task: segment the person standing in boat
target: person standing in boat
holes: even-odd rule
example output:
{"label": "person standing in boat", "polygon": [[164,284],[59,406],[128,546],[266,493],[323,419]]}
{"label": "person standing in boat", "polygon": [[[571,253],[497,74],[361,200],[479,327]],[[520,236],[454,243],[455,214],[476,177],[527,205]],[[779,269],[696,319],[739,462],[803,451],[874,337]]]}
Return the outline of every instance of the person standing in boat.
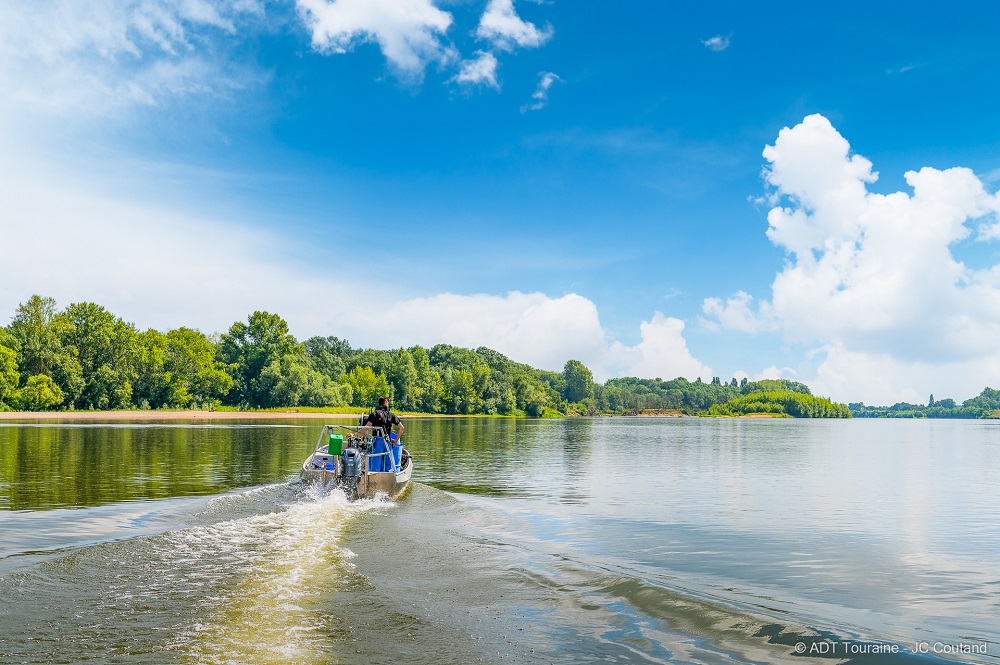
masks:
{"label": "person standing in boat", "polygon": [[[399,444],[399,437],[405,429],[399,417],[390,411],[388,397],[378,397],[378,405],[375,411],[364,417],[361,424],[381,428],[388,441],[381,437],[375,437],[373,441],[372,455],[369,459],[369,471],[395,471],[398,464],[398,454],[396,448]],[[395,424],[397,431],[393,437],[392,428]],[[390,454],[376,457],[379,453],[388,453]]]}

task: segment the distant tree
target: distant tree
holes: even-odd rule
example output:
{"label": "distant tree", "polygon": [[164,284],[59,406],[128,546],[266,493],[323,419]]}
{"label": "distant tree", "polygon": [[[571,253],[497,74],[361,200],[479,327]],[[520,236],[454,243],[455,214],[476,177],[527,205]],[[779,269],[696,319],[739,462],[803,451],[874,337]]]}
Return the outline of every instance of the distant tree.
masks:
{"label": "distant tree", "polygon": [[265,385],[260,382],[261,374],[266,367],[288,355],[295,356],[303,353],[304,349],[289,332],[287,322],[278,315],[262,311],[256,311],[248,317],[247,323],[237,322],[230,327],[229,331],[221,336],[218,352],[219,360],[227,364],[235,383],[235,390],[228,395],[227,400],[232,403],[241,402],[256,407],[270,402],[271,398],[268,393],[270,382]]}
{"label": "distant tree", "polygon": [[475,377],[471,371],[460,369],[450,371],[450,380],[447,384],[451,395],[451,405],[448,412],[458,414],[467,414],[472,413],[476,410],[478,399],[475,383]]}
{"label": "distant tree", "polygon": [[18,351],[20,375],[20,384],[24,385],[31,376],[42,374],[49,376],[59,385],[65,401],[73,402],[83,390],[82,368],[77,358],[78,353],[75,347],[65,345],[64,340],[68,332],[69,320],[64,316],[60,316],[56,309],[56,301],[51,298],[34,295],[24,303],[20,304],[8,328],[13,340],[12,348]]}
{"label": "distant tree", "polygon": [[141,408],[157,408],[171,404],[171,391],[169,385],[170,376],[165,372],[167,337],[154,329],[150,329],[138,335],[136,350],[136,376],[133,387],[133,402]]}
{"label": "distant tree", "polygon": [[418,382],[419,376],[412,352],[405,349],[400,349],[392,353],[392,361],[385,375],[393,387],[395,406],[401,410],[416,410],[422,400],[422,389]]}
{"label": "distant tree", "polygon": [[103,307],[94,303],[73,303],[58,317],[63,347],[74,349],[80,366],[83,385],[76,406],[84,408],[109,409],[126,409],[132,406],[133,389],[137,376],[137,365],[139,349],[139,336],[134,326],[115,316]]}
{"label": "distant tree", "polygon": [[976,408],[980,409],[984,411],[991,412],[1000,409],[1000,391],[987,387],[976,397],[963,401],[963,407]]}
{"label": "distant tree", "polygon": [[935,406],[934,394],[930,394],[929,400],[927,404],[928,408]]}
{"label": "distant tree", "polygon": [[391,387],[384,374],[375,374],[371,367],[365,366],[357,366],[345,374],[341,381],[351,387],[351,405],[371,408],[375,406],[377,398],[381,396],[393,397]]}
{"label": "distant tree", "polygon": [[340,384],[312,369],[304,362],[291,355],[286,355],[282,359],[274,361],[263,370],[259,379],[262,394],[267,397],[267,401],[261,405],[266,407],[281,406],[346,406],[353,392],[350,386]]}
{"label": "distant tree", "polygon": [[306,358],[311,368],[336,381],[340,381],[346,370],[345,359],[351,355],[350,345],[345,341],[335,337],[313,337],[305,342],[305,352]]}
{"label": "distant tree", "polygon": [[208,337],[198,330],[182,327],[167,332],[163,369],[166,375],[170,393],[169,402],[175,406],[186,407],[192,404],[200,404],[216,402],[222,400],[234,386],[234,380],[226,371],[226,365],[216,359],[216,347]]}
{"label": "distant tree", "polygon": [[63,399],[62,391],[52,378],[44,374],[30,376],[25,387],[20,390],[19,401],[19,408],[28,411],[40,411],[49,409],[62,403]]}
{"label": "distant tree", "polygon": [[17,361],[17,352],[7,344],[13,344],[10,336],[0,327],[0,412],[11,408],[9,403],[15,395],[19,381],[19,375]]}
{"label": "distant tree", "polygon": [[431,365],[428,351],[420,346],[416,346],[408,349],[413,359],[417,374],[416,385],[416,407],[418,411],[429,413],[440,413],[443,409],[443,404],[445,392],[445,387],[442,377]]}
{"label": "distant tree", "polygon": [[570,403],[580,402],[594,396],[594,384],[592,372],[581,362],[577,360],[568,360],[565,365],[562,373],[562,377],[565,387],[563,394],[564,399]]}

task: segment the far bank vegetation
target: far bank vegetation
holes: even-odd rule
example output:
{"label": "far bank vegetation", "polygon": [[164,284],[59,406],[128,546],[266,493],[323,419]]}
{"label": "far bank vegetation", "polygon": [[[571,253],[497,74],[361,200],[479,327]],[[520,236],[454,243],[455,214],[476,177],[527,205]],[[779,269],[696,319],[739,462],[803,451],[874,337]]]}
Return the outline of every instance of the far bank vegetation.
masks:
{"label": "far bank vegetation", "polygon": [[271,409],[283,407],[370,408],[380,394],[391,397],[395,410],[418,413],[552,417],[578,415],[657,413],[725,415],[769,414],[802,417],[849,417],[848,407],[812,396],[804,384],[783,380],[743,381],[613,378],[602,384],[595,382],[591,370],[577,360],[568,360],[560,373],[536,369],[488,348],[468,349],[443,344],[386,350],[356,349],[340,337],[314,337],[301,342],[289,333],[287,322],[276,314],[258,311],[219,334],[207,335],[196,329],[140,330],[96,303],[73,303],[60,310],[52,298],[34,296],[19,306],[9,325],[0,329],[0,410]]}

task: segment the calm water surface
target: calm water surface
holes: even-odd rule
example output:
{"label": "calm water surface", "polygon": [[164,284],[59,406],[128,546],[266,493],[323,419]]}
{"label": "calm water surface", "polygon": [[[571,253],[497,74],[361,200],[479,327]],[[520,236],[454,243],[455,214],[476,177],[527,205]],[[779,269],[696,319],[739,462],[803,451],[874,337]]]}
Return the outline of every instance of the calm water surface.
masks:
{"label": "calm water surface", "polygon": [[408,419],[405,438],[416,463],[413,488],[396,501],[348,502],[335,493],[297,483],[297,468],[312,448],[322,422],[301,421],[261,425],[208,424],[74,425],[0,423],[0,663],[320,663],[613,662],[768,663],[850,659],[857,663],[935,662],[942,658],[986,664],[1000,661],[1000,423],[985,421],[829,421],[612,418],[564,420]]}

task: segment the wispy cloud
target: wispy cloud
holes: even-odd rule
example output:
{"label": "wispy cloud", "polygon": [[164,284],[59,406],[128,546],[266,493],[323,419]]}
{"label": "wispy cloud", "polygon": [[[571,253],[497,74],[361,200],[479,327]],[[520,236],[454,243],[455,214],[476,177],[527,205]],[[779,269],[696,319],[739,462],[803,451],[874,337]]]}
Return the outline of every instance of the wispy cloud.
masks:
{"label": "wispy cloud", "polygon": [[516,48],[535,48],[542,45],[552,37],[553,30],[550,24],[541,29],[532,23],[522,20],[517,14],[513,5],[513,0],[491,0],[480,20],[476,33],[479,38],[489,41],[497,48],[510,51]]}
{"label": "wispy cloud", "polygon": [[492,53],[484,51],[476,51],[476,58],[462,61],[459,72],[449,81],[465,85],[485,85],[499,90],[500,86],[497,78],[498,60]]}
{"label": "wispy cloud", "polygon": [[558,76],[551,72],[539,72],[540,79],[535,91],[532,96],[533,101],[521,107],[521,113],[540,110],[546,107],[548,103],[548,92],[555,82],[563,80]]}
{"label": "wispy cloud", "polygon": [[702,40],[703,45],[712,51],[719,52],[726,50],[730,47],[731,34],[724,36],[720,34],[706,40]]}
{"label": "wispy cloud", "polygon": [[1000,183],[1000,168],[997,168],[990,171],[985,174],[980,176],[980,179],[985,182],[994,183]]}
{"label": "wispy cloud", "polygon": [[0,100],[57,112],[71,111],[76,115],[99,115],[138,105],[155,105],[166,99],[193,94],[227,95],[233,90],[251,86],[263,76],[252,67],[228,57],[225,44],[249,26],[262,21],[264,5],[254,0],[190,0],[182,3],[163,0],[123,0],[119,2],[84,0],[61,2],[54,0],[11,0],[0,5]]}
{"label": "wispy cloud", "polygon": [[903,74],[913,70],[921,66],[921,63],[912,63],[896,68],[891,68],[885,71],[889,75],[894,75]]}

